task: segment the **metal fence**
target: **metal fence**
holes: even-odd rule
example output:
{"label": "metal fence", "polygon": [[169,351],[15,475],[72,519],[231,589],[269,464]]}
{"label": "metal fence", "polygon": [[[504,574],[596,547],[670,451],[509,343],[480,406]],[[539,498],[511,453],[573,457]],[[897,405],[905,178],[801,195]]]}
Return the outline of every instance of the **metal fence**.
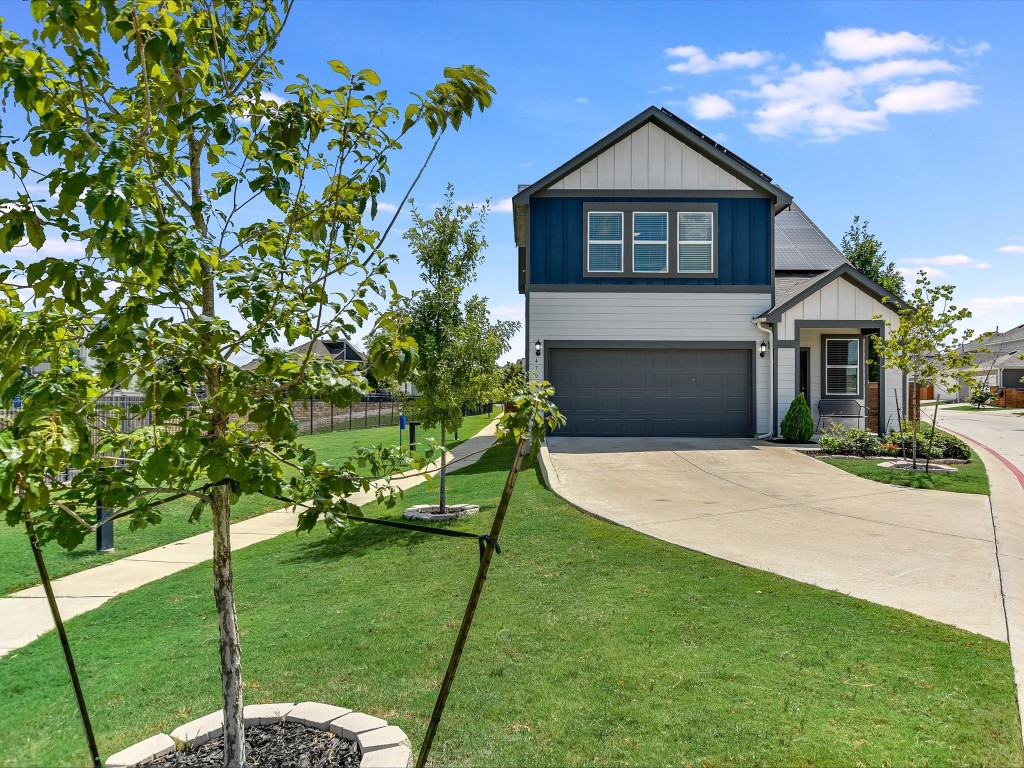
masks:
{"label": "metal fence", "polygon": [[[398,425],[402,413],[412,420],[417,419],[415,399],[389,393],[373,393],[343,409],[317,399],[307,399],[293,404],[293,416],[302,435],[325,432],[345,431]],[[94,444],[99,443],[103,433],[111,432],[130,433],[153,424],[153,414],[149,411],[142,411],[143,395],[136,392],[118,392],[106,396],[97,401],[96,408],[90,419]],[[463,409],[464,415],[477,415],[491,412],[494,404],[486,403]],[[19,408],[17,403],[13,410],[0,410],[0,429],[5,428]],[[164,428],[175,428],[172,422],[163,424]]]}

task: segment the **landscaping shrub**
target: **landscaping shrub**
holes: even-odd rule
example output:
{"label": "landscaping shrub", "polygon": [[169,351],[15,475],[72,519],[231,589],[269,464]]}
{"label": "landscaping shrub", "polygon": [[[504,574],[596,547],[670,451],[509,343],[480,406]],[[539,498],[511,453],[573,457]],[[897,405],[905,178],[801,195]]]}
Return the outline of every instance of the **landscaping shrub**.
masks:
{"label": "landscaping shrub", "polygon": [[977,408],[981,408],[989,404],[993,398],[993,394],[990,388],[987,380],[985,381],[973,381],[970,385],[969,402]]}
{"label": "landscaping shrub", "polygon": [[785,417],[781,423],[781,430],[783,438],[790,442],[807,442],[813,434],[815,426],[809,406],[803,394],[799,393],[792,402]]}
{"label": "landscaping shrub", "polygon": [[[957,459],[968,460],[970,456],[970,448],[964,441],[953,435],[937,430],[931,442],[931,449],[929,457],[929,442],[933,427],[923,422],[918,429],[917,443],[917,454],[919,458],[946,459]],[[909,422],[904,424],[902,430],[890,433],[885,439],[885,443],[897,446],[896,454],[910,457],[913,453],[913,426]]]}
{"label": "landscaping shrub", "polygon": [[877,437],[869,431],[858,428],[848,428],[838,423],[833,423],[825,430],[818,443],[820,449],[827,454],[866,456],[877,456],[880,452],[880,443]]}

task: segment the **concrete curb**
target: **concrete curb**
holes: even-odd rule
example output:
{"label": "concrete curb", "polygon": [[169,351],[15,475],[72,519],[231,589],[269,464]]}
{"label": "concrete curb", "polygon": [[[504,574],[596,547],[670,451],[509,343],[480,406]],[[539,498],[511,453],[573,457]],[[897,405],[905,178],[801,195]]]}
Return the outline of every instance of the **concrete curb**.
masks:
{"label": "concrete curb", "polygon": [[[356,742],[360,750],[360,768],[410,768],[412,755],[410,742],[403,730],[380,719],[345,708],[313,702],[246,705],[243,710],[244,724],[256,726],[279,722],[296,722],[319,730],[331,732]],[[223,729],[223,710],[219,710],[178,727],[170,735],[160,733],[108,757],[105,763],[106,768],[133,768],[143,766],[188,744],[198,746],[221,736]]]}

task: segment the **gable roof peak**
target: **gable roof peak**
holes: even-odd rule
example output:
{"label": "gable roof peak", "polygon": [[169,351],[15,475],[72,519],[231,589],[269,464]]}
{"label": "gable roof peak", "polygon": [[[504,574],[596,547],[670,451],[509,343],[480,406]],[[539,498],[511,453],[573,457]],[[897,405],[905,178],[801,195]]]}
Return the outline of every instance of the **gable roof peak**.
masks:
{"label": "gable roof peak", "polygon": [[533,184],[521,188],[513,198],[514,206],[528,206],[531,196],[546,189],[599,155],[610,147],[647,124],[652,123],[754,189],[766,194],[774,200],[776,213],[792,203],[792,197],[772,182],[772,178],[761,171],[668,110],[652,105],[562,165]]}

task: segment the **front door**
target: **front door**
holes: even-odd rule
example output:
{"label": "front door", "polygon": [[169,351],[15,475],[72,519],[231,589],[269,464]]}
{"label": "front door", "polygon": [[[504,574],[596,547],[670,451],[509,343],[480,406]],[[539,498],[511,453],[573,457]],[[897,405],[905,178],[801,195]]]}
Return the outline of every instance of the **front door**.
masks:
{"label": "front door", "polygon": [[810,349],[802,347],[799,351],[799,392],[803,394],[806,401],[810,405],[809,384],[810,358]]}

